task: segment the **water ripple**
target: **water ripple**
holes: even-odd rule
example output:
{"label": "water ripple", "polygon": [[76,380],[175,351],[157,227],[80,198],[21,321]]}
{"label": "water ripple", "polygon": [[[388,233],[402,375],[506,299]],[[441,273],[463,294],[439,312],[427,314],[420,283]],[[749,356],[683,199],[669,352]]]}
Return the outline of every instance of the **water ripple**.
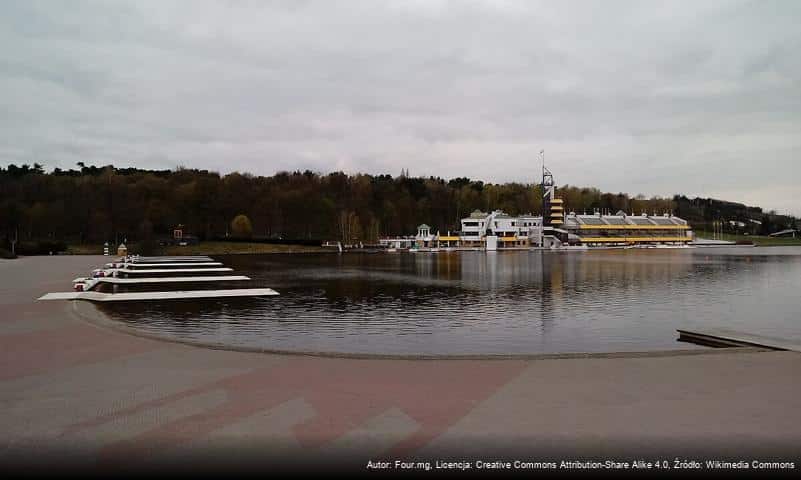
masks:
{"label": "water ripple", "polygon": [[801,290],[801,247],[752,249],[713,249],[646,251],[598,251],[570,254],[557,254],[521,251],[492,254],[465,252],[442,255],[365,255],[353,254],[234,256],[218,258],[259,284],[279,290],[280,297],[103,305],[109,315],[138,329],[167,337],[269,349],[360,353],[439,354],[602,352],[689,347],[675,344],[676,328],[698,325],[740,329],[775,336],[800,336],[797,293]]}

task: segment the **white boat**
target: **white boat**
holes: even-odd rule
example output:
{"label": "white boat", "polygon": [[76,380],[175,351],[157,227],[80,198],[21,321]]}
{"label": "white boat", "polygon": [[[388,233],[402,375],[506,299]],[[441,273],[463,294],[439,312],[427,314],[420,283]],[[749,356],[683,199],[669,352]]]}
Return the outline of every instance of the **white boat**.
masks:
{"label": "white boat", "polygon": [[559,250],[568,251],[585,251],[589,250],[589,247],[585,245],[565,245],[561,247],[556,248]]}
{"label": "white boat", "polygon": [[644,249],[685,249],[694,248],[693,246],[687,245],[680,245],[658,244],[642,244],[638,245],[634,245],[629,248]]}

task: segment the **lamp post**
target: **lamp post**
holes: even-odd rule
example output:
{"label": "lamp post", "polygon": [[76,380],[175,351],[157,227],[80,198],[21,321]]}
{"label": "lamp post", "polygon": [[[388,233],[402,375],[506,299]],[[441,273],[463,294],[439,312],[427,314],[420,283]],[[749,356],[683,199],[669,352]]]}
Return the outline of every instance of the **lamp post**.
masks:
{"label": "lamp post", "polygon": [[15,246],[18,241],[18,225],[15,229],[14,238],[10,240],[11,248],[11,252],[12,258],[15,258],[16,256],[15,250]]}

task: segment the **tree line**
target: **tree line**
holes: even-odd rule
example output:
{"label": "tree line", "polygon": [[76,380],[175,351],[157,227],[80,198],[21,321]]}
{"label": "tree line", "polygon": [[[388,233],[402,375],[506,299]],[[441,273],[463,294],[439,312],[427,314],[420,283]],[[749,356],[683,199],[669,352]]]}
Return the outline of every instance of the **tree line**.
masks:
{"label": "tree line", "polygon": [[[239,215],[246,216],[249,224],[246,230],[252,237],[291,240],[308,239],[374,242],[381,236],[412,235],[420,223],[430,224],[434,232],[458,231],[461,219],[474,210],[489,211],[499,209],[514,215],[541,212],[541,191],[538,185],[519,183],[492,184],[468,178],[411,177],[405,171],[399,176],[334,173],[322,174],[309,171],[281,172],[271,176],[258,176],[237,172],[224,175],[211,171],[194,169],[158,170],[89,166],[79,162],[78,169],[45,171],[41,164],[0,167],[0,237],[6,244],[16,236],[20,242],[39,240],[81,243],[132,241],[169,236],[177,225],[184,225],[184,231],[205,240],[241,234],[232,230],[232,220]],[[564,185],[557,189],[569,209],[579,213],[596,211],[658,214],[670,212],[701,226],[716,220],[756,220],[760,222],[757,233],[766,234],[784,228],[798,226],[798,219],[735,203],[676,195],[672,198],[633,196],[623,193],[607,193],[595,188]]]}

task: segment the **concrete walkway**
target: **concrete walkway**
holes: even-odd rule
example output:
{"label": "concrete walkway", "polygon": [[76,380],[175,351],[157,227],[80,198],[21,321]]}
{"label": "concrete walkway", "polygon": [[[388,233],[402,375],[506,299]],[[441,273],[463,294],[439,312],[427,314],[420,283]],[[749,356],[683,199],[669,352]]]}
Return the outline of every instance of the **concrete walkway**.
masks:
{"label": "concrete walkway", "polygon": [[711,350],[709,354],[540,360],[369,360],[274,355],[213,350],[131,336],[95,324],[75,314],[70,302],[33,302],[40,294],[69,288],[71,279],[104,262],[104,257],[57,256],[0,261],[0,465],[9,468],[65,468],[131,471],[147,467],[228,468],[348,468],[362,471],[369,460],[462,458],[472,460],[505,457],[529,460],[656,456],[672,461],[677,456],[699,459],[790,459],[801,469],[801,354],[794,352],[765,352],[747,349]]}

